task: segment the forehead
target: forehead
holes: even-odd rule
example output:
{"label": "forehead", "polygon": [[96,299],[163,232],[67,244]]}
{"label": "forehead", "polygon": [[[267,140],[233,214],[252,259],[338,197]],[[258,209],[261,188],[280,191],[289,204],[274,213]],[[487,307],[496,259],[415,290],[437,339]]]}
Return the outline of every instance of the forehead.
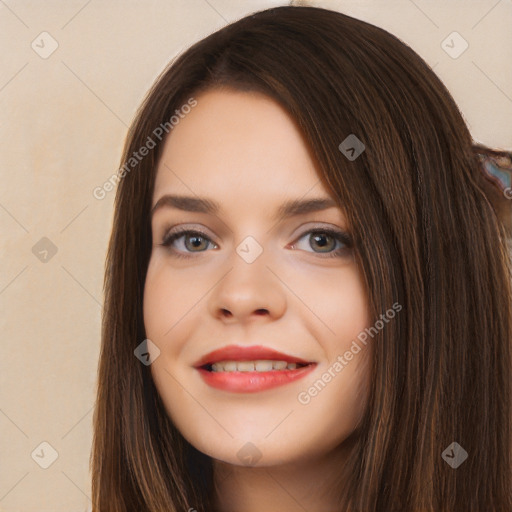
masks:
{"label": "forehead", "polygon": [[316,195],[327,192],[320,182],[316,163],[310,150],[295,122],[277,102],[261,93],[226,90],[209,90],[195,97],[198,104],[173,127],[165,142],[156,177],[154,204],[159,194],[174,192],[213,196],[227,199],[234,194],[253,198],[261,194],[270,194],[277,191],[288,196],[303,196],[313,188]]}

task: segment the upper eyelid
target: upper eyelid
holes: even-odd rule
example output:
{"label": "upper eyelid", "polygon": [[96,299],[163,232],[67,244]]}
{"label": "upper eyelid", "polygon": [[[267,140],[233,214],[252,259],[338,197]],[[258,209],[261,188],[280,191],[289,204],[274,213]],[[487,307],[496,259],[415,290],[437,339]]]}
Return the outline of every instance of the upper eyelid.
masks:
{"label": "upper eyelid", "polygon": [[[172,231],[174,235],[178,233],[182,234],[187,232],[194,231],[205,234],[206,236],[210,236],[206,231],[212,231],[207,228],[202,227],[195,227],[195,225],[191,225],[185,224],[184,226],[180,226],[166,227],[164,230],[164,237],[168,235]],[[302,233],[305,234],[310,230],[319,229],[325,229],[342,233],[350,235],[350,231],[348,229],[337,226],[326,222],[322,223],[319,221],[311,221],[309,226],[303,229],[307,229]]]}
{"label": "upper eyelid", "polygon": [[164,241],[171,236],[176,235],[176,237],[180,237],[185,235],[191,232],[200,234],[202,236],[206,237],[213,242],[213,237],[211,236],[202,228],[189,227],[185,226],[185,227],[170,228],[165,230],[162,238]]}

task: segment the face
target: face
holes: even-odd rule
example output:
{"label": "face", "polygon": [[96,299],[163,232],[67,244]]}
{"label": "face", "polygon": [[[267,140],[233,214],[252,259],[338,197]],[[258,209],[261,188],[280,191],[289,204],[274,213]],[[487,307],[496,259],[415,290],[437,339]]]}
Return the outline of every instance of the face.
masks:
{"label": "face", "polygon": [[[293,120],[275,101],[257,93],[211,90],[196,97],[197,105],[175,125],[167,138],[157,170],[153,199],[152,234],[153,246],[145,284],[143,309],[146,335],[161,351],[151,364],[152,377],[170,418],[188,441],[205,454],[228,463],[266,466],[294,462],[330,452],[354,431],[366,407],[371,344],[353,344],[359,334],[370,325],[367,298],[350,243],[350,228],[342,210],[335,205],[327,189],[322,186],[313,157]],[[305,207],[287,208],[291,201],[308,202]],[[209,210],[198,199],[207,200],[206,206],[217,205],[217,210]],[[170,195],[192,200],[163,198]]]}

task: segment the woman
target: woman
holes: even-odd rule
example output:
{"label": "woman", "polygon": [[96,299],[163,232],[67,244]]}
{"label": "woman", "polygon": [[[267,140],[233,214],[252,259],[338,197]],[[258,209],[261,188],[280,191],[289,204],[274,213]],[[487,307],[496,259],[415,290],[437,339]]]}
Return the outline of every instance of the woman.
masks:
{"label": "woman", "polygon": [[484,165],[500,155],[474,142],[452,97],[425,62],[400,40],[380,28],[339,13],[313,7],[278,7],[250,15],[198,41],[164,71],[145,99],[130,130],[123,154],[105,277],[105,305],[91,469],[94,511],[427,511],[511,511],[511,277],[507,241],[510,234],[510,203],[502,181],[511,175],[505,166]]}

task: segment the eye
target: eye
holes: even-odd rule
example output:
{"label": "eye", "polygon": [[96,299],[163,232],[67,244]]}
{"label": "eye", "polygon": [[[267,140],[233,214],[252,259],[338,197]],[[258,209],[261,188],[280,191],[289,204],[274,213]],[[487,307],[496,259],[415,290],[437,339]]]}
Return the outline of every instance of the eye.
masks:
{"label": "eye", "polygon": [[[192,252],[204,252],[209,243],[217,247],[204,232],[196,230],[178,230],[180,231],[171,232],[166,235],[161,245],[172,250],[175,256],[184,258],[191,257],[187,253],[187,251]],[[174,247],[174,242],[179,240],[184,239],[178,244],[178,248]]]}
{"label": "eye", "polygon": [[[345,232],[327,228],[316,228],[305,233],[298,239],[301,240],[309,236],[309,240],[307,242],[307,246],[312,247],[314,252],[322,257],[345,257],[352,247],[352,241],[349,235]],[[299,247],[297,243],[294,243],[291,248]],[[335,246],[339,244],[337,248]]]}
{"label": "eye", "polygon": [[[313,251],[304,250],[318,254],[321,257],[345,257],[352,247],[352,241],[349,235],[345,232],[327,228],[318,228],[308,231],[301,235],[299,241],[309,235],[309,247],[313,248]],[[160,245],[168,248],[172,251],[174,256],[181,258],[188,258],[193,257],[191,253],[198,253],[205,252],[210,245],[219,248],[206,234],[198,230],[193,230],[181,229],[174,231],[168,232]],[[295,243],[290,247],[295,248],[299,245]],[[181,243],[175,244],[178,240]],[[318,252],[315,248],[319,248]]]}

